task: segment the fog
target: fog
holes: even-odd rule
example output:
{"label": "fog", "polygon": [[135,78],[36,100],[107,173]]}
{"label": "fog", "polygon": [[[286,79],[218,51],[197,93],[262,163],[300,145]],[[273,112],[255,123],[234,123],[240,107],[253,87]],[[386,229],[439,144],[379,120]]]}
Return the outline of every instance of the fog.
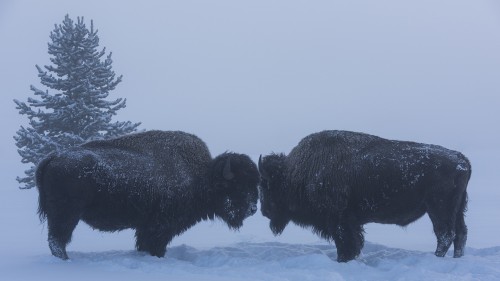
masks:
{"label": "fog", "polygon": [[[0,83],[3,95],[0,112],[4,127],[1,133],[1,154],[2,204],[0,212],[12,214],[16,206],[31,206],[34,220],[36,190],[18,191],[15,176],[22,176],[28,165],[22,165],[12,137],[21,125],[27,124],[26,117],[18,114],[12,99],[25,100],[34,95],[29,89],[30,84],[42,88],[34,65],[50,65],[47,47],[50,32],[68,13],[73,19],[83,15],[89,27],[91,18],[99,31],[100,45],[113,53],[113,70],[124,78],[109,98],[127,97],[127,107],[117,113],[116,120],[142,122],[141,129],[181,130],[196,134],[205,141],[214,155],[227,151],[246,153],[256,160],[260,154],[289,151],[307,134],[326,129],[342,129],[369,133],[388,138],[437,144],[464,152],[472,161],[473,175],[469,187],[471,199],[469,209],[470,245],[478,247],[500,245],[500,239],[491,232],[499,226],[488,222],[500,214],[496,204],[500,196],[494,176],[498,174],[500,126],[500,3],[485,0],[405,1],[390,0],[376,1],[266,1],[262,0],[246,1],[105,1],[24,1],[2,0],[0,4]],[[367,240],[391,241],[381,229],[378,236],[367,234]],[[425,239],[434,244],[432,232],[429,228]],[[268,222],[258,212],[256,221]],[[482,214],[474,211],[475,206],[482,206]]]}

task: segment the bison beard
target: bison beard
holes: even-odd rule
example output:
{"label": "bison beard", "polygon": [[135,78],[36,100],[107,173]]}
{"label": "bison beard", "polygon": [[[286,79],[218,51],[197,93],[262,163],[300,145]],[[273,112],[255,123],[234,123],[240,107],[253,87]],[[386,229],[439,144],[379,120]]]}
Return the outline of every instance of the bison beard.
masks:
{"label": "bison beard", "polygon": [[257,166],[244,154],[226,153],[212,159],[205,143],[194,135],[181,132],[150,131],[131,135],[111,140],[95,141],[57,153],[51,154],[38,165],[36,173],[37,186],[39,193],[39,205],[38,212],[42,221],[46,219],[48,224],[48,237],[49,247],[53,255],[62,259],[67,259],[66,247],[78,222],[82,220],[95,229],[106,231],[117,231],[130,228],[135,229],[136,245],[137,250],[147,252],[154,256],[163,257],[168,243],[175,237],[202,220],[220,218],[227,223],[230,228],[237,229],[241,226],[245,218],[255,213],[258,196],[257,188],[259,177]]}
{"label": "bison beard", "polygon": [[466,188],[471,174],[471,167],[467,158],[460,153],[439,146],[400,141],[393,141],[366,134],[343,131],[325,131],[305,137],[287,156],[283,154],[271,154],[259,160],[259,170],[261,175],[260,196],[262,214],[270,219],[270,226],[273,233],[280,234],[290,220],[303,227],[312,227],[313,231],[325,239],[336,242],[339,263],[354,259],[359,255],[364,243],[363,225],[372,222],[405,226],[427,213],[431,219],[437,239],[436,256],[443,257],[453,242],[454,246],[454,257],[462,257],[467,237],[467,229],[464,219],[467,202]]}

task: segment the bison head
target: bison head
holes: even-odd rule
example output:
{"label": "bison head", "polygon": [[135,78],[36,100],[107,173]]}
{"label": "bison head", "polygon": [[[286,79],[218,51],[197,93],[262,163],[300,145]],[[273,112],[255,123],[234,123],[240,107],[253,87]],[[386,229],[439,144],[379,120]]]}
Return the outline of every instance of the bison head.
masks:
{"label": "bison head", "polygon": [[213,162],[212,173],[212,185],[216,192],[215,199],[215,215],[219,217],[228,224],[229,228],[238,229],[242,226],[244,219],[256,213],[257,209],[259,173],[255,164],[247,155],[232,153],[224,153],[215,158]]}
{"label": "bison head", "polygon": [[270,219],[270,227],[275,236],[282,233],[284,229],[290,221],[289,209],[287,199],[287,193],[285,189],[285,165],[284,161],[286,156],[282,154],[272,154],[263,158],[259,157],[259,171],[261,176],[261,180],[259,188],[259,194],[262,214],[266,217]]}

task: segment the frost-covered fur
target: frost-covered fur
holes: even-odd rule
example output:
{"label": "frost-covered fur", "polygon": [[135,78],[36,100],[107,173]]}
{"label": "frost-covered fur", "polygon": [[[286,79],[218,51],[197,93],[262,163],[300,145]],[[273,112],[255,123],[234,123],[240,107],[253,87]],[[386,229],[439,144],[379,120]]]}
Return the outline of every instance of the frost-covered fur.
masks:
{"label": "frost-covered fur", "polygon": [[236,229],[242,226],[243,220],[256,212],[258,196],[257,188],[259,177],[257,167],[248,156],[242,154],[226,153],[212,159],[205,143],[196,136],[182,132],[149,131],[110,140],[94,141],[50,155],[39,164],[36,173],[37,186],[39,193],[39,214],[42,221],[47,219],[48,224],[49,246],[53,255],[67,260],[66,246],[71,240],[72,232],[80,219],[92,227],[104,231],[116,231],[131,228],[136,230],[136,248],[140,251],[145,251],[155,256],[163,257],[168,243],[175,237],[202,220],[220,218],[226,222],[230,228]]}
{"label": "frost-covered fur", "polygon": [[343,131],[324,131],[306,136],[287,156],[283,154],[271,154],[259,160],[259,170],[261,174],[260,198],[262,214],[270,219],[270,227],[276,235],[281,233],[290,220],[303,227],[311,226],[313,231],[325,239],[336,242],[338,261],[343,262],[351,260],[358,256],[364,243],[363,225],[372,222],[405,226],[427,213],[432,221],[437,240],[436,255],[441,257],[445,255],[452,243],[454,243],[454,257],[462,257],[467,235],[467,230],[464,220],[467,202],[466,188],[471,174],[471,167],[467,158],[459,152],[449,150],[440,146],[400,141],[393,141],[366,134]]}

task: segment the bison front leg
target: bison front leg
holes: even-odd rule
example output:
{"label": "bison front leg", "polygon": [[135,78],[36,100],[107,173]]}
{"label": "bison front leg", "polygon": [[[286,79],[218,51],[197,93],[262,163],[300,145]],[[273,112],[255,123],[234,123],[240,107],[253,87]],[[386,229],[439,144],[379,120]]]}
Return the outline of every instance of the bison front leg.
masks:
{"label": "bison front leg", "polygon": [[332,232],[335,243],[337,250],[337,262],[347,262],[354,259],[359,255],[364,244],[363,226],[355,223],[342,222],[335,226]]}
{"label": "bison front leg", "polygon": [[148,252],[150,255],[158,257],[164,257],[166,250],[167,245],[169,244],[173,237],[169,230],[164,227],[160,227],[157,225],[155,225],[136,229],[136,249],[139,251]]}

